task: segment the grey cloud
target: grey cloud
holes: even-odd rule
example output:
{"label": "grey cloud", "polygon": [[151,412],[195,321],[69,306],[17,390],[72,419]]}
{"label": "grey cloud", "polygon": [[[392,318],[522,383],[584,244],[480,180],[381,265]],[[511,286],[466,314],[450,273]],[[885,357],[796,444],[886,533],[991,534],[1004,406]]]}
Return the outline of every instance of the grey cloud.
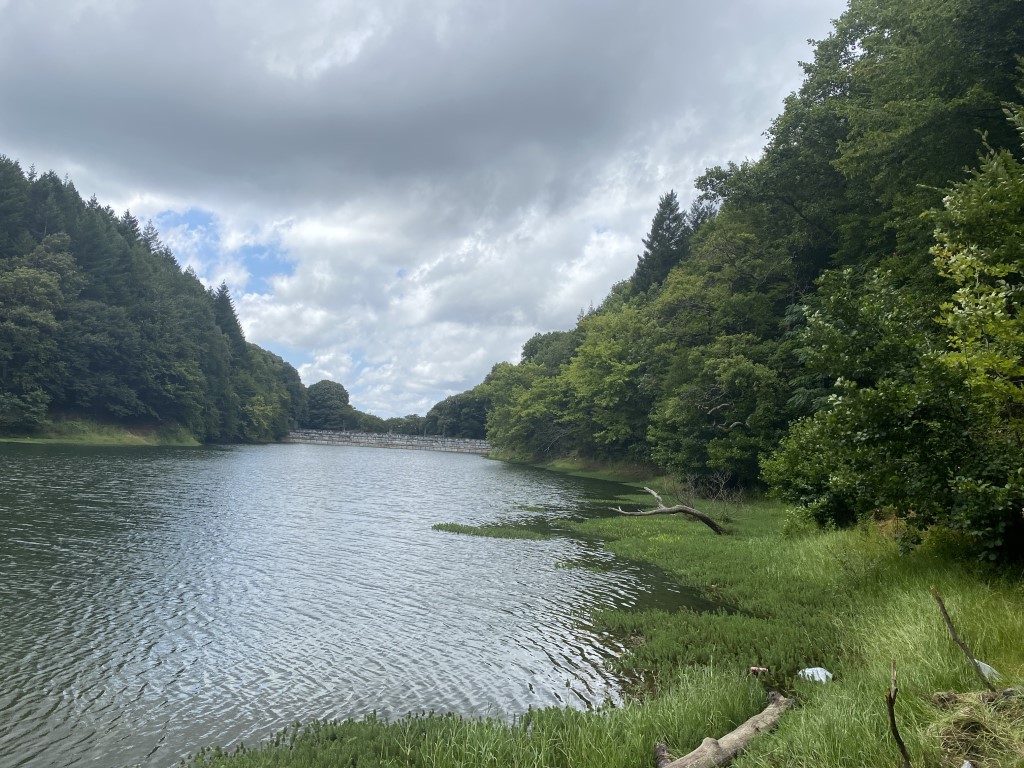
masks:
{"label": "grey cloud", "polygon": [[[26,3],[9,9],[6,70],[33,73],[10,83],[5,104],[34,101],[33,109],[5,109],[13,133],[34,133],[45,142],[69,141],[118,165],[126,152],[146,173],[165,172],[170,183],[257,194],[279,203],[285,190],[295,206],[315,202],[330,188],[357,195],[361,185],[379,186],[395,179],[473,177],[480,167],[518,163],[531,147],[547,168],[572,168],[621,139],[624,127],[648,124],[656,131],[660,120],[687,103],[706,103],[702,95],[744,52],[708,33],[687,2],[540,2],[443,4],[451,21],[446,43],[438,40],[432,20],[436,3],[394,4],[378,40],[372,40],[352,63],[329,69],[316,80],[296,80],[268,70],[250,41],[300,46],[323,29],[296,30],[290,39],[270,40],[257,15],[268,6],[227,5],[211,15],[205,2],[116,4],[106,16],[95,10],[81,13],[73,25],[43,16]],[[719,22],[720,34],[738,35],[751,46],[764,31],[741,24],[725,30]],[[39,95],[46,92],[54,121],[40,125]],[[59,123],[58,114],[75,121],[77,140]],[[755,17],[762,2],[732,3]],[[290,14],[298,16],[318,7],[289,4]],[[33,34],[27,41],[20,26],[32,24]],[[303,182],[288,181],[292,173],[300,174]]]}
{"label": "grey cloud", "polygon": [[[271,280],[272,290],[239,300],[239,310],[253,341],[303,351],[304,374],[356,377],[345,386],[383,413],[405,410],[477,382],[496,360],[513,358],[531,332],[570,325],[576,313],[629,274],[659,195],[672,186],[687,200],[689,182],[708,164],[757,154],[763,131],[801,75],[796,60],[809,57],[805,38],[826,36],[841,0],[725,0],[712,4],[667,0],[410,0],[323,3],[310,0],[63,0],[58,14],[45,3],[0,3],[0,151],[40,167],[69,172],[82,193],[151,216],[162,207],[207,209],[237,238],[276,243],[287,251],[293,273]],[[227,252],[210,270],[238,267],[236,256]]]}

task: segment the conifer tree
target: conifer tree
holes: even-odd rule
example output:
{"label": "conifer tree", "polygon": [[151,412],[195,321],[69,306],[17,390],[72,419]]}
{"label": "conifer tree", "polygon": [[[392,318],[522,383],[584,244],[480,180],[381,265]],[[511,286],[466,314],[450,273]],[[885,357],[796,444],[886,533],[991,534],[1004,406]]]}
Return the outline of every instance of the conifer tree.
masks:
{"label": "conifer tree", "polygon": [[246,341],[231,298],[226,282],[222,282],[214,294],[214,316],[216,324],[226,336],[233,356],[236,361],[241,361],[246,357],[247,351]]}
{"label": "conifer tree", "polygon": [[674,266],[681,261],[685,254],[688,229],[686,218],[680,211],[677,197],[674,191],[670,191],[661,197],[648,235],[643,241],[645,248],[644,253],[638,257],[638,263],[631,279],[632,286],[637,293],[645,293],[654,285],[662,282]]}

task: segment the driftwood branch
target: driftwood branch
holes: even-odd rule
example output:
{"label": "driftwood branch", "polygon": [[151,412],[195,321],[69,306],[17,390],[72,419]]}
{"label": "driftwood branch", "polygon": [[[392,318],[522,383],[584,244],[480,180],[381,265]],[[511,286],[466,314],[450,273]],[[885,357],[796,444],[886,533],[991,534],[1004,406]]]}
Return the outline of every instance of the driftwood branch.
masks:
{"label": "driftwood branch", "polygon": [[931,588],[931,593],[938,605],[945,623],[953,641],[959,646],[966,656],[977,676],[984,686],[994,693],[997,693],[997,689],[984,673],[977,660],[973,655],[967,645],[959,636],[951,620],[942,598],[933,584]]}
{"label": "driftwood branch", "polygon": [[739,427],[747,427],[749,430],[749,425],[745,422],[736,421],[728,425],[723,424],[715,425],[715,427],[725,432],[729,432]]}
{"label": "driftwood branch", "polygon": [[895,716],[895,703],[898,691],[897,679],[896,663],[894,659],[892,663],[891,682],[891,686],[885,697],[890,728],[891,732],[902,757],[902,768],[911,768],[911,764],[909,754],[905,744],[899,732]]}
{"label": "driftwood branch", "polygon": [[749,719],[720,739],[705,738],[699,747],[686,755],[675,760],[669,755],[665,743],[660,743],[655,746],[655,757],[657,768],[713,768],[726,765],[748,746],[755,736],[774,727],[783,713],[795,704],[795,700],[774,691],[769,694],[769,704],[764,710]]}
{"label": "driftwood branch", "polygon": [[650,488],[643,488],[656,499],[658,506],[650,510],[627,511],[619,507],[611,509],[622,514],[634,516],[643,516],[665,514],[680,514],[703,523],[713,530],[717,535],[722,535],[726,532],[722,526],[707,515],[687,505],[681,504],[670,507],[665,506],[660,495]]}

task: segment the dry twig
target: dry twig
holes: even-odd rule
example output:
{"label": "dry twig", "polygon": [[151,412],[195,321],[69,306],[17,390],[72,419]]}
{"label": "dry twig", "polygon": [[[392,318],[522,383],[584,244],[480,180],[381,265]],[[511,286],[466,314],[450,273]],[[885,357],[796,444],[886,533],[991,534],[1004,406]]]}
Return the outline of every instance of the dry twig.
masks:
{"label": "dry twig", "polygon": [[900,735],[896,721],[895,714],[895,703],[898,691],[897,682],[896,662],[893,660],[892,665],[891,682],[891,686],[885,697],[889,721],[890,729],[901,755],[903,768],[911,768],[911,764],[909,754],[905,744]]}
{"label": "dry twig", "polygon": [[967,645],[959,636],[951,620],[942,598],[933,584],[931,588],[931,593],[938,605],[945,623],[953,641],[959,646],[966,656],[980,681],[993,693],[997,693],[997,689],[983,672],[977,660],[973,655]]}

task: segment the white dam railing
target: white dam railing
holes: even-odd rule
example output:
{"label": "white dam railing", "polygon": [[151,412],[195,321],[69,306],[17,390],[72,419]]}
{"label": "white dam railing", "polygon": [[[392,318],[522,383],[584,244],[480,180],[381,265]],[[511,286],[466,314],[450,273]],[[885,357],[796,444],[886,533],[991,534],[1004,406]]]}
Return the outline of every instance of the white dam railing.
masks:
{"label": "white dam railing", "polygon": [[492,449],[486,440],[478,440],[446,437],[322,430],[296,430],[289,433],[283,442],[385,448],[395,448],[478,454],[485,455]]}

